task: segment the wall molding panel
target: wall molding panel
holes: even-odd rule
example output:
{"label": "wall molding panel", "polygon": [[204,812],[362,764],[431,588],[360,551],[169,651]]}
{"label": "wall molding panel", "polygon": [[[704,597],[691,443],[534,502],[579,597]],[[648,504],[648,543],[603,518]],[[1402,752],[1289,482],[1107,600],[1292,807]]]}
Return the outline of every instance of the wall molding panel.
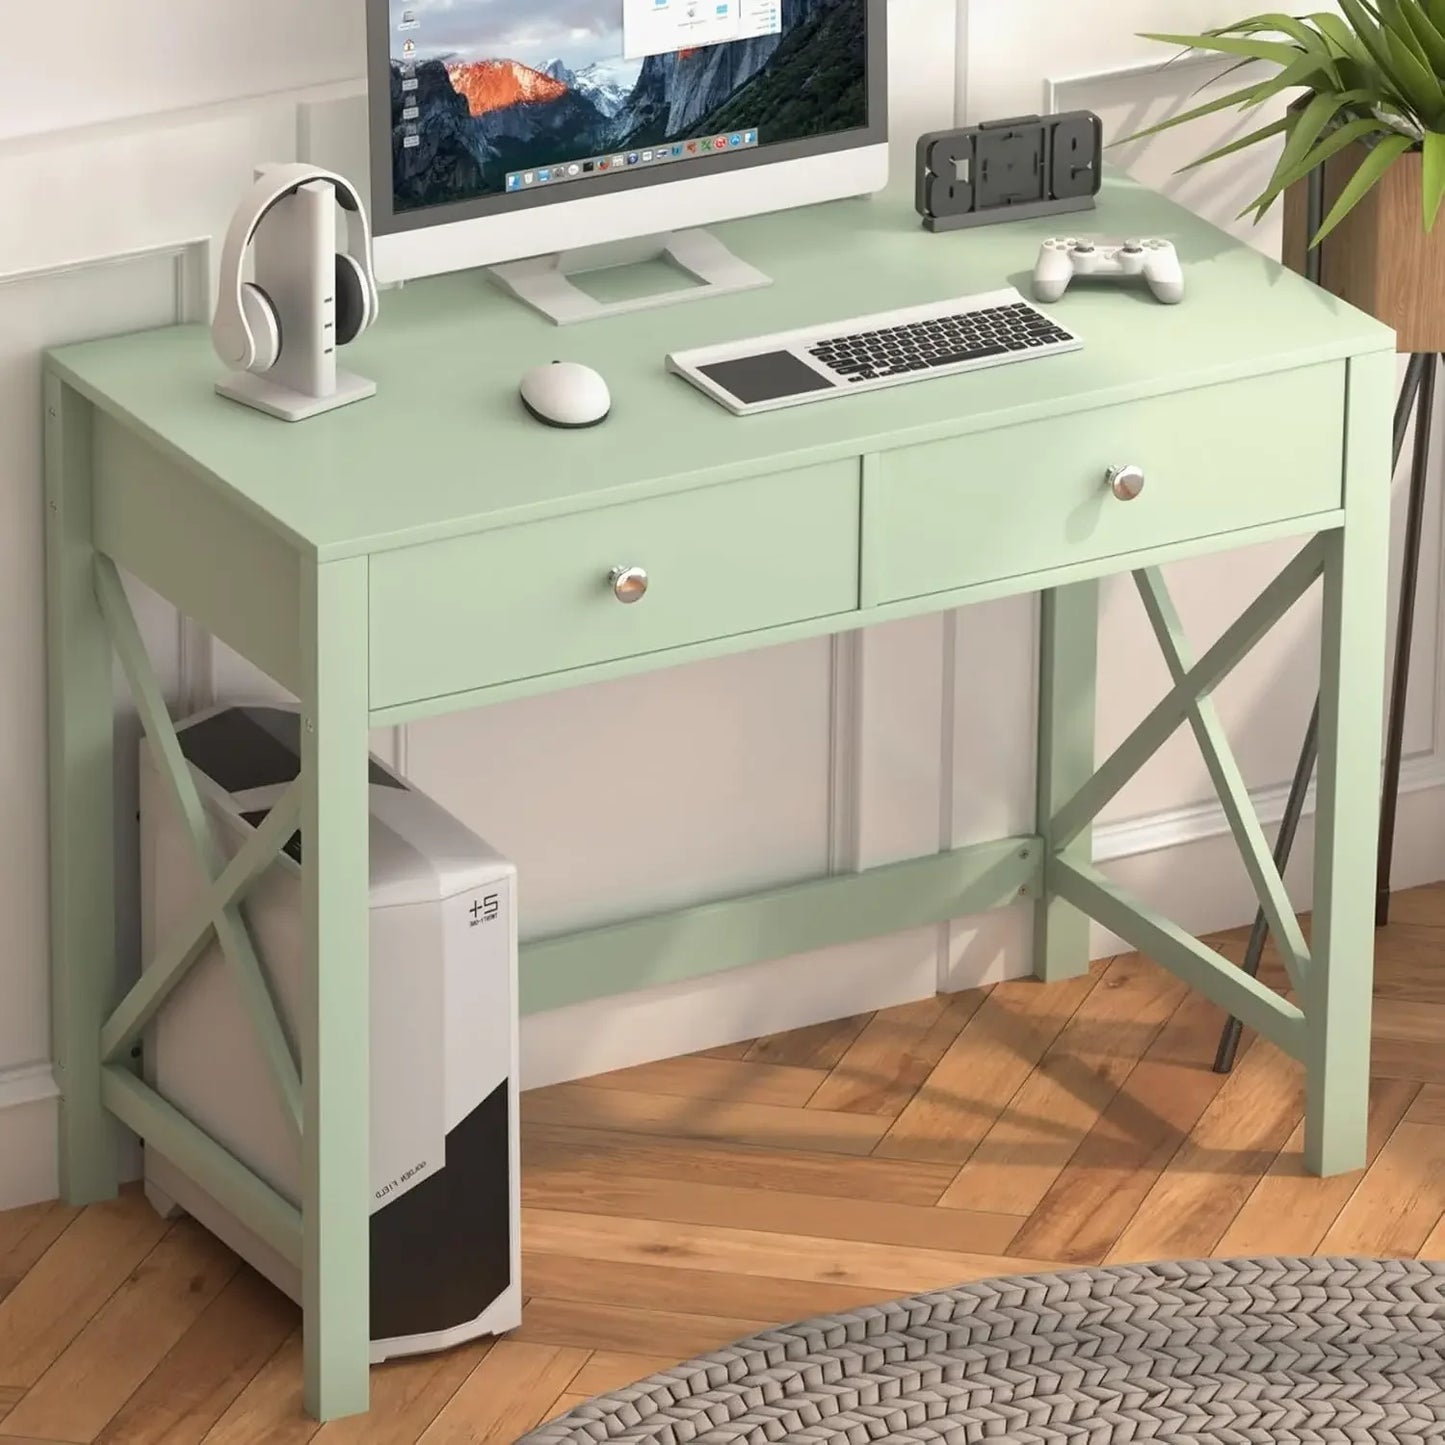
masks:
{"label": "wall molding panel", "polygon": [[[1102,85],[1112,85],[1122,89],[1138,87],[1142,83],[1177,82],[1167,87],[1182,98],[1203,85],[1212,77],[1220,77],[1231,67],[1214,56],[1193,54],[1163,59],[1141,59],[1122,65],[1061,75],[1046,75],[1041,84],[1044,114],[1075,108],[1077,91]],[[1247,82],[1248,76],[1241,76],[1233,82],[1236,87]]]}
{"label": "wall molding panel", "polygon": [[863,848],[860,787],[862,761],[864,634],[852,631],[830,638],[829,797],[828,831],[829,835],[828,871],[833,874],[859,871]]}
{"label": "wall molding panel", "polygon": [[56,1099],[59,1093],[50,1063],[37,1063],[0,1070],[0,1111]]}

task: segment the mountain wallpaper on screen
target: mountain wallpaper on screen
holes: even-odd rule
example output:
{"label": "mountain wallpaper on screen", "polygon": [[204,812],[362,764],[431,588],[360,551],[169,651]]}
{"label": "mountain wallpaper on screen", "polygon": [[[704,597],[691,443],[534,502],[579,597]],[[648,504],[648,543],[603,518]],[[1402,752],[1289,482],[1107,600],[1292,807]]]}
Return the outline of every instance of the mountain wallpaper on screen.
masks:
{"label": "mountain wallpaper on screen", "polygon": [[395,207],[402,210],[470,199],[503,190],[506,173],[593,155],[745,127],[756,128],[764,145],[866,125],[866,0],[783,0],[781,31],[774,35],[646,58],[629,89],[597,62],[574,71],[561,56],[536,68],[511,59],[424,61],[415,67],[418,146],[403,147],[401,70],[395,61],[391,67]]}

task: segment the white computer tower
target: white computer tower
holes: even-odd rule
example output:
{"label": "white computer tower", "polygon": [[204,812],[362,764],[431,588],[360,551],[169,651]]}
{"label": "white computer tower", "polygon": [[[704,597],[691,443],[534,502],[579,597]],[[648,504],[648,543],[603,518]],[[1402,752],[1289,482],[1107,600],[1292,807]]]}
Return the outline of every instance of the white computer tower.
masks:
{"label": "white computer tower", "polygon": [[[370,778],[370,958],[357,960],[370,982],[371,1335],[373,1360],[444,1347],[481,1334],[501,1333],[521,1323],[515,868],[450,814],[373,757]],[[300,1159],[229,969],[213,936],[206,950],[162,1008],[142,1043],[144,1075],[160,1094],[290,1200],[300,1205]],[[299,718],[291,708],[259,706],[210,708],[180,726],[180,743],[227,856],[234,854],[299,771]],[[143,957],[171,934],[206,885],[186,834],[143,744],[140,789]],[[243,910],[294,1053],[302,1004],[300,833],[246,895]],[[300,1296],[300,1272],[154,1148],[145,1149],[146,1191],[157,1208],[187,1211],[294,1299]]]}

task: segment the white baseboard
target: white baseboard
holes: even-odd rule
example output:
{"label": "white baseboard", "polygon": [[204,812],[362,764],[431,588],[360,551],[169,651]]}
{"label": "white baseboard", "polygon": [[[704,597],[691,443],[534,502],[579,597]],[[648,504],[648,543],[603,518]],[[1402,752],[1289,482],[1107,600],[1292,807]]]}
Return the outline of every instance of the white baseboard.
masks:
{"label": "white baseboard", "polygon": [[[1218,801],[1211,800],[1100,826],[1095,832],[1094,855],[1096,863],[1145,854],[1227,834],[1227,825]],[[1445,756],[1431,754],[1406,760],[1401,767],[1400,797],[1445,786]],[[1290,786],[1286,783],[1250,794],[1257,814],[1267,830],[1282,818]],[[1312,782],[1306,796],[1306,815],[1313,815],[1316,791]]]}
{"label": "white baseboard", "polygon": [[[58,1133],[59,1125],[59,1093],[50,1063],[35,1063],[0,1069],[0,1211],[57,1198],[59,1191]],[[119,1146],[119,1177],[123,1183],[141,1177],[141,1154],[137,1142],[117,1124],[124,1141]]]}
{"label": "white baseboard", "polygon": [[58,1186],[57,1154],[58,1094],[48,1062],[0,1070],[0,1162],[0,1211],[56,1197]]}
{"label": "white baseboard", "polygon": [[[1250,923],[1257,907],[1220,808],[1213,802],[1103,827],[1096,831],[1095,858],[1107,874],[1197,936]],[[1445,797],[1445,757],[1433,754],[1406,760],[1402,766],[1392,886],[1396,891],[1445,879],[1445,831],[1438,826]],[[1314,835],[1314,790],[1311,786],[1286,881],[1296,910],[1307,911],[1313,903],[1312,855]],[[1289,791],[1287,784],[1252,795],[1259,816],[1272,840]],[[1096,926],[1092,949],[1097,958],[1124,948],[1123,940]]]}
{"label": "white baseboard", "polygon": [[0,1112],[7,1109],[58,1098],[59,1092],[54,1080],[52,1064],[41,1062],[0,1069]]}

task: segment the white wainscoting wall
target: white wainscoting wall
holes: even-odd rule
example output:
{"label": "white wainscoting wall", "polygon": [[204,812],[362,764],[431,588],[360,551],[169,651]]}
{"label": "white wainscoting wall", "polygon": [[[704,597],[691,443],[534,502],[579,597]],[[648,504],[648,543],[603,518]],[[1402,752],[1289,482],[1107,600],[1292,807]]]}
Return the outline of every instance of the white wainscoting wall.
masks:
{"label": "white wainscoting wall", "polygon": [[[863,867],[1032,826],[1032,761],[1018,742],[1033,731],[1034,607],[1007,601],[949,617],[923,619],[426,722],[375,740],[422,785],[519,861],[528,933],[544,933],[837,869]],[[208,254],[255,162],[317,153],[309,121],[355,91],[364,63],[360,0],[215,0],[203,6],[80,1],[27,17],[27,44],[0,57],[0,433],[0,788],[0,1143],[0,1207],[54,1194],[56,1097],[49,1071],[38,352],[46,345],[195,317],[209,301]],[[1160,77],[1136,28],[1218,23],[1233,5],[1103,0],[889,0],[896,170],[911,172],[914,137],[953,120],[1087,104],[1124,129],[1164,110],[1208,76],[1187,67]],[[1028,914],[1023,908],[530,1018],[524,1026],[524,1083],[543,1083],[1028,971]],[[1168,749],[1113,806],[1098,842],[1100,857],[1199,930],[1244,921],[1251,904],[1187,738]],[[1266,817],[1277,816],[1315,681],[1310,617],[1302,611],[1220,695]],[[1408,882],[1445,875],[1438,720],[1439,514],[1431,510],[1398,876]],[[222,647],[213,651],[156,598],[134,589],[148,641],[175,707],[267,687]],[[1142,623],[1126,588],[1108,590],[1100,719],[1103,743],[1117,739],[1163,685],[1161,668],[1140,666]],[[1228,623],[1232,601],[1269,572],[1278,549],[1175,568],[1182,607],[1202,646]],[[123,955],[134,968],[134,723],[118,684]],[[1237,212],[1245,172],[1223,172],[1180,189],[1180,198],[1217,220]],[[1154,182],[1219,129],[1120,156]],[[64,81],[36,60],[64,55]]]}

